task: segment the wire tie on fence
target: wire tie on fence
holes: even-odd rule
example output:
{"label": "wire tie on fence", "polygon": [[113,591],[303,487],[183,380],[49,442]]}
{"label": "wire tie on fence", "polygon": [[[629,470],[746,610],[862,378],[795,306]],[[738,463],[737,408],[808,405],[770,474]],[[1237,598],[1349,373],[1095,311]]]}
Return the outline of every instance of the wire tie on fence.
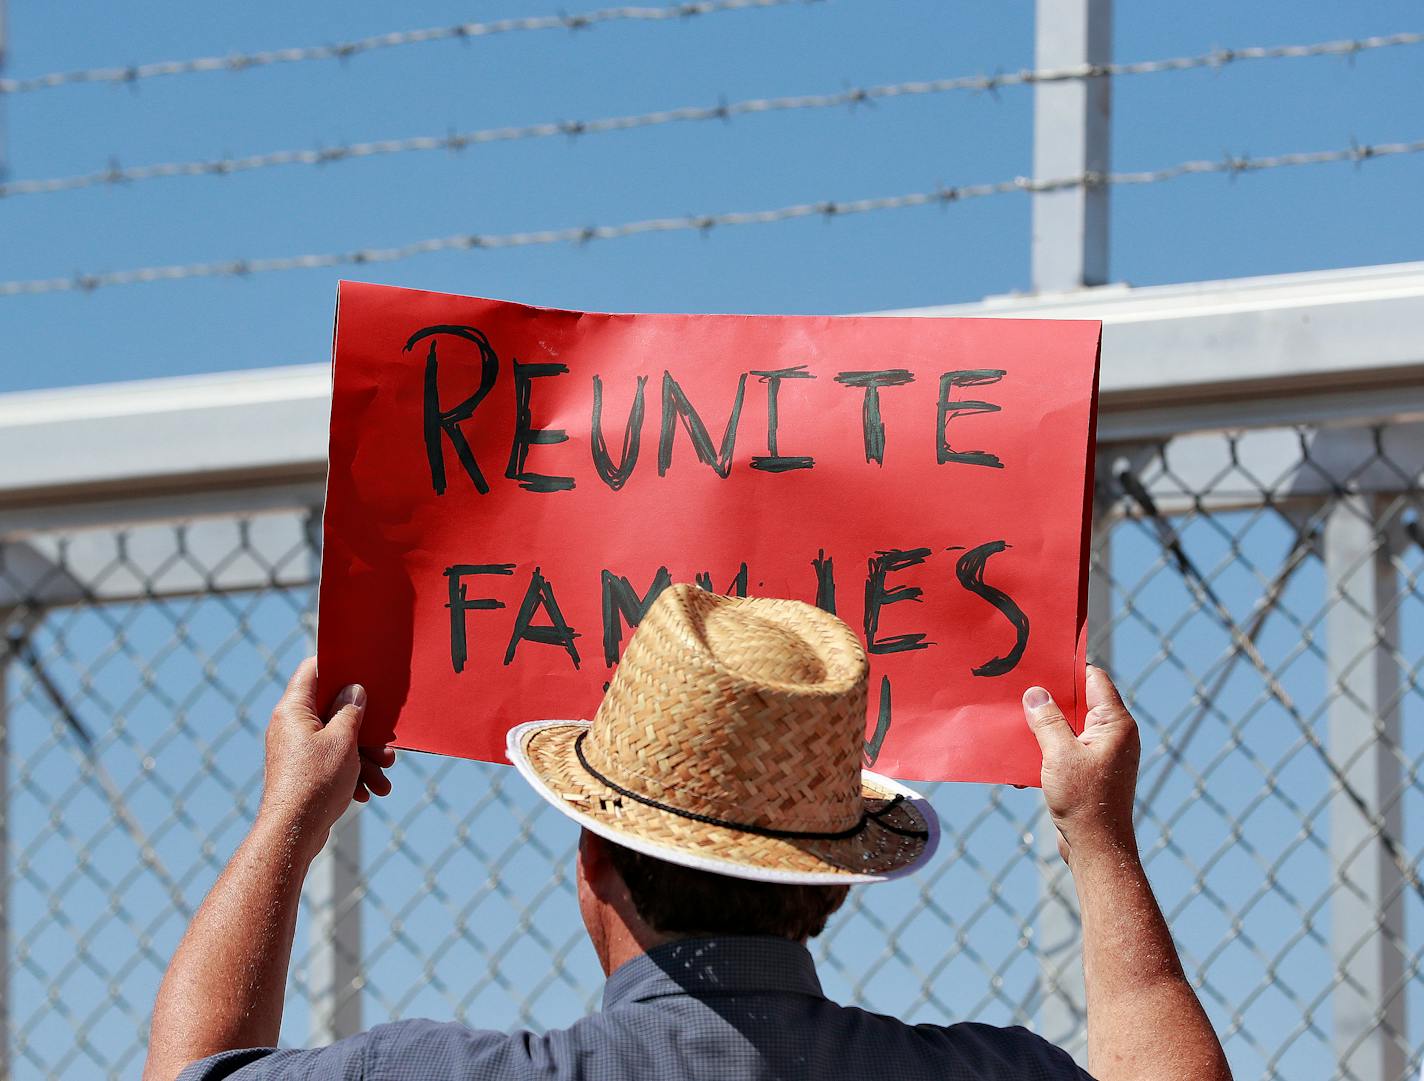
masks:
{"label": "wire tie on fence", "polygon": [[1406,536],[1422,549],[1424,549],[1424,526],[1421,526],[1421,520],[1416,516],[1405,521],[1403,528]]}

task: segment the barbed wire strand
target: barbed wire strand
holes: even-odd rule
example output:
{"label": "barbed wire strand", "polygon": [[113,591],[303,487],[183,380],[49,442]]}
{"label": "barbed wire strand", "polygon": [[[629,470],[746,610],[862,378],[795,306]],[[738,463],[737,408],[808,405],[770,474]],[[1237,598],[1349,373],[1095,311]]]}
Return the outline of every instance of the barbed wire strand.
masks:
{"label": "barbed wire strand", "polygon": [[1046,192],[1095,187],[1154,184],[1189,175],[1216,174],[1236,175],[1273,169],[1343,162],[1363,163],[1374,159],[1424,152],[1424,140],[1366,145],[1355,143],[1350,148],[1259,157],[1229,156],[1219,160],[1194,160],[1151,171],[1096,173],[1049,179],[1020,177],[992,183],[939,187],[932,191],[854,200],[805,203],[773,209],[657,218],[612,225],[596,225],[504,234],[461,233],[387,248],[367,248],[344,252],[151,267],[100,273],[80,273],[67,277],[0,282],[0,297],[91,290],[105,287],[195,278],[244,277],[260,273],[383,263],[446,250],[488,250],[625,238],[641,234],[686,231],[707,232],[716,227],[772,223],[817,216],[830,218],[877,211],[938,205],[1015,192]]}
{"label": "barbed wire strand", "polygon": [[72,84],[133,83],[150,78],[219,71],[240,72],[271,65],[335,59],[342,60],[376,50],[448,40],[466,40],[506,33],[558,29],[576,31],[615,21],[667,21],[737,10],[770,8],[821,0],[697,0],[660,7],[619,6],[578,13],[510,18],[379,34],[345,42],[139,64],[52,72],[31,77],[0,79],[0,95],[13,95]]}
{"label": "barbed wire strand", "polygon": [[742,115],[867,104],[886,99],[961,91],[987,92],[1006,87],[1080,79],[1092,74],[1130,75],[1224,66],[1244,60],[1349,55],[1376,49],[1424,43],[1424,33],[1411,33],[1301,45],[1220,49],[1199,55],[1119,64],[1030,70],[992,75],[971,75],[846,89],[832,93],[749,99],[712,106],[687,106],[638,114],[583,120],[557,121],[456,132],[440,136],[418,136],[236,156],[122,167],[112,156],[107,169],[73,176],[0,182],[0,198],[51,193],[174,177],[219,176],[289,165],[320,166],[382,155],[439,150],[458,152],[480,144],[560,136],[574,137],[645,128],[673,123],[731,119]]}

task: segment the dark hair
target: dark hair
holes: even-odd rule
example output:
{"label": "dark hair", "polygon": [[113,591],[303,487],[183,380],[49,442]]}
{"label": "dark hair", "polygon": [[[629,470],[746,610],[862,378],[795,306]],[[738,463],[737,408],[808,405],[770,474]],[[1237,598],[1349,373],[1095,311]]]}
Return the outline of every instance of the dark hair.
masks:
{"label": "dark hair", "polygon": [[653,930],[666,934],[706,935],[727,934],[762,934],[802,941],[820,934],[832,914],[842,905],[850,888],[846,885],[783,884],[740,879],[670,863],[605,841],[611,863],[625,883],[639,915]]}

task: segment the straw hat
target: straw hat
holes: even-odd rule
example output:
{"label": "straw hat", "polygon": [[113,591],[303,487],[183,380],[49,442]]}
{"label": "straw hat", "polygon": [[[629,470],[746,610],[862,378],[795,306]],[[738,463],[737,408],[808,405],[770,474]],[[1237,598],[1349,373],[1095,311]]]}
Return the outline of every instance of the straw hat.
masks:
{"label": "straw hat", "polygon": [[792,600],[723,597],[683,583],[666,589],[650,607],[632,636],[594,720],[547,720],[518,725],[508,735],[508,756],[540,795],[587,829],[621,845],[667,861],[741,878],[788,883],[842,883],[883,880],[907,872],[929,858],[939,837],[934,812],[918,793],[861,768],[867,701],[868,662],[856,636],[842,621],[812,606]]}

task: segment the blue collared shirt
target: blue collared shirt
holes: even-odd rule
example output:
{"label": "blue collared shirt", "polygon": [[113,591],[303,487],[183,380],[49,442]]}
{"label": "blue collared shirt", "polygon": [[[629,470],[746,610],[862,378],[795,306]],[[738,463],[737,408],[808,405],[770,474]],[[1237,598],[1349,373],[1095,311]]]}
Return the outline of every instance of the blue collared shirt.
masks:
{"label": "blue collared shirt", "polygon": [[618,968],[606,982],[601,1010],[568,1028],[543,1034],[473,1030],[458,1024],[411,1019],[383,1025],[325,1048],[309,1050],[257,1049],[230,1051],[188,1066],[179,1081],[277,1081],[432,1081],[447,1078],[475,1081],[649,1081],[868,1078],[909,1081],[1092,1081],[1065,1052],[1022,1028],[999,1028],[981,1024],[919,1025],[833,1003],[824,996],[809,951],[783,938],[720,937],[682,940],[656,948]]}

